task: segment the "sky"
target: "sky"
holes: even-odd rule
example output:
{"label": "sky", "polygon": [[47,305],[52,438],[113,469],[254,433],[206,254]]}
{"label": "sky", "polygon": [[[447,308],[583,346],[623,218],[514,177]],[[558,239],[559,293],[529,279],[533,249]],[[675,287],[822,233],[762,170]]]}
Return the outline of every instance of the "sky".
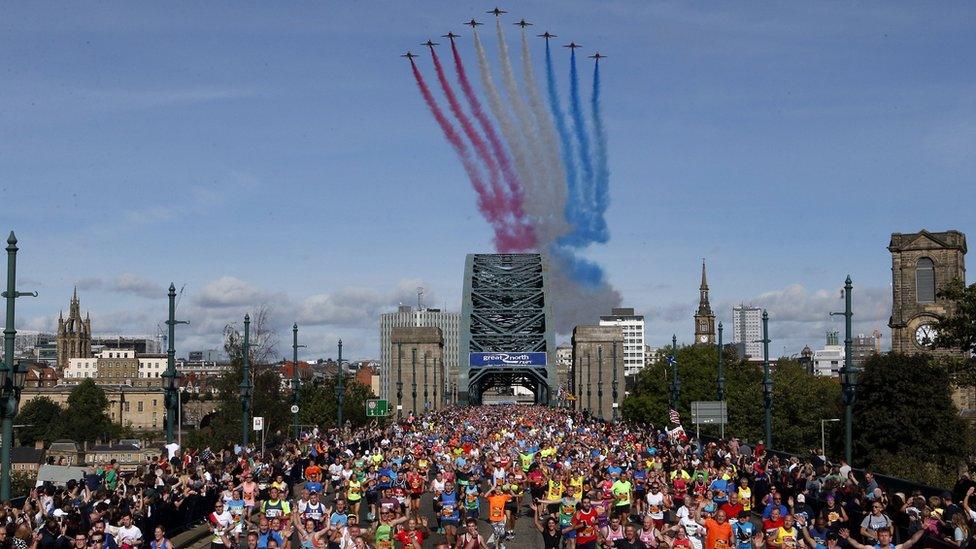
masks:
{"label": "sky", "polygon": [[[378,357],[378,314],[414,301],[421,285],[427,306],[459,311],[465,253],[492,252],[490,228],[476,212],[475,196],[458,161],[426,109],[401,53],[452,29],[467,61],[474,63],[466,19],[489,20],[493,5],[445,0],[421,2],[177,2],[23,3],[6,5],[0,23],[0,228],[17,232],[19,289],[39,291],[39,297],[18,299],[18,329],[52,331],[75,286],[97,334],[154,334],[167,313],[166,286],[182,289],[178,311],[177,354],[220,347],[222,328],[265,305],[288,357],[291,324],[299,323],[305,358],[335,357],[335,342],[343,338],[345,357]],[[891,263],[886,248],[891,232],[956,229],[975,236],[976,98],[974,3],[729,2],[563,1],[501,5],[506,23],[525,18],[545,30],[609,56],[600,66],[610,166],[609,242],[586,249],[585,256],[601,264],[626,305],[647,315],[647,343],[691,342],[702,258],[707,260],[713,310],[728,326],[733,303],[767,307],[774,355],[823,346],[825,331],[844,327],[827,313],[844,308],[838,291],[848,273],[854,279],[855,332],[882,331],[888,347]],[[567,50],[558,49],[555,63],[565,70]],[[540,73],[543,41],[533,53]],[[424,56],[418,64],[429,75],[431,62]]]}

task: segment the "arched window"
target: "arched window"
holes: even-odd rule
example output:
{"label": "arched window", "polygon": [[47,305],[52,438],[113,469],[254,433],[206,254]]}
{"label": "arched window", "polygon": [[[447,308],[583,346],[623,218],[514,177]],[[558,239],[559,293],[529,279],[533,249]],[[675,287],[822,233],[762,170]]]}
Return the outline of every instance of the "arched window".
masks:
{"label": "arched window", "polygon": [[935,301],[935,284],[934,263],[930,258],[924,257],[918,260],[916,264],[916,288],[917,302],[922,303],[930,303]]}

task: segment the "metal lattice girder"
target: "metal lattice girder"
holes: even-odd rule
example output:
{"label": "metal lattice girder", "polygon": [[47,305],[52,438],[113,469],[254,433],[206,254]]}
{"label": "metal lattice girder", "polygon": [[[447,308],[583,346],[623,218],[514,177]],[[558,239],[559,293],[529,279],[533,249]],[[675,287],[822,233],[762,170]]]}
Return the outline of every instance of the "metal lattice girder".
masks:
{"label": "metal lattice girder", "polygon": [[[480,402],[482,392],[491,387],[519,385],[531,388],[536,394],[537,402],[546,403],[556,386],[554,332],[547,292],[548,273],[544,258],[539,254],[470,254],[466,259],[460,341],[459,398],[473,403]],[[546,367],[530,367],[510,369],[486,368],[471,369],[469,359],[470,352],[545,352],[549,355]],[[478,393],[468,396],[469,389]]]}

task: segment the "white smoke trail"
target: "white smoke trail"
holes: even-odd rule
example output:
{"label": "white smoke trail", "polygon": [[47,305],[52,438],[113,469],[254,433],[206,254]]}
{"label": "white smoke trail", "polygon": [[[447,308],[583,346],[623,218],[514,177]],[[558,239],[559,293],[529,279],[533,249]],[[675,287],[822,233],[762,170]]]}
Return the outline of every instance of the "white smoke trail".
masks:
{"label": "white smoke trail", "polygon": [[[514,159],[516,168],[523,187],[522,192],[534,186],[532,178],[533,174],[525,153],[526,148],[521,138],[520,132],[515,128],[508,112],[503,106],[500,94],[494,84],[491,71],[486,53],[476,29],[473,28],[474,43],[478,59],[479,72],[485,91],[490,109],[498,122],[505,140]],[[523,208],[534,222],[534,216],[523,204]],[[517,189],[508,189],[513,195],[521,191]]]}
{"label": "white smoke trail", "polygon": [[545,174],[548,180],[546,199],[549,205],[549,218],[547,224],[555,238],[569,232],[569,226],[564,217],[567,195],[566,175],[560,155],[560,147],[553,121],[550,116],[550,111],[543,103],[537,87],[528,42],[523,28],[521,35],[521,57],[523,76],[531,110],[535,118],[546,167]]}
{"label": "white smoke trail", "polygon": [[533,176],[525,182],[525,210],[535,222],[537,239],[543,243],[551,242],[554,238],[550,224],[552,204],[547,202],[550,192],[547,168],[534,122],[522,97],[513,70],[505,36],[500,20],[496,17],[496,31],[498,43],[502,78],[510,104],[514,111],[526,148],[529,165]]}

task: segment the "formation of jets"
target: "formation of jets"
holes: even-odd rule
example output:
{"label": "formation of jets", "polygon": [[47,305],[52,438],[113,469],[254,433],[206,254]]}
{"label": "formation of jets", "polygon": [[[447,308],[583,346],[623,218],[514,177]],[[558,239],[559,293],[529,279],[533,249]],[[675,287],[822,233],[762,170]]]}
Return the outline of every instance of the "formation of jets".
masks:
{"label": "formation of jets", "polygon": [[[509,12],[507,12],[496,7],[486,12],[497,17]],[[479,22],[473,18],[464,24],[474,29],[479,26],[484,24]],[[527,22],[524,18],[513,24],[524,29],[528,26],[532,26],[534,24]],[[555,38],[558,36],[547,31],[537,36],[543,38],[548,42],[551,38]],[[421,45],[432,49],[439,44],[429,39]],[[597,52],[589,57],[597,62],[607,56]],[[449,31],[448,33],[441,36],[452,41],[460,36]],[[563,46],[572,50],[583,47],[571,41],[569,44]],[[408,51],[401,56],[411,60],[417,56]]]}

